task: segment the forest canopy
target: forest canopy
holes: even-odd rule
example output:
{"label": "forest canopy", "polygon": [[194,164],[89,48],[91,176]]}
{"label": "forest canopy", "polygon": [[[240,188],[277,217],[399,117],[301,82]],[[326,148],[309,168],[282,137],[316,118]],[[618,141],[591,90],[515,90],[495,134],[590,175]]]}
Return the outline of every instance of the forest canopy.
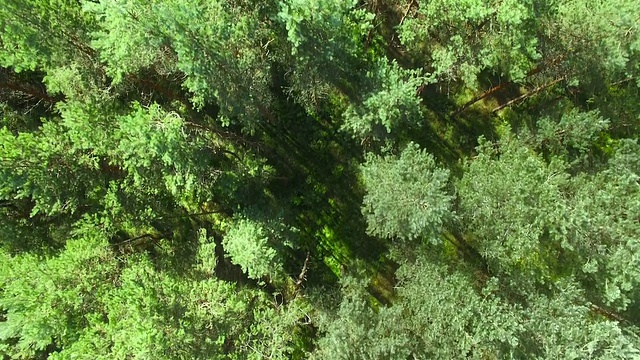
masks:
{"label": "forest canopy", "polygon": [[637,359],[640,353],[640,0],[189,0],[0,0],[0,356],[10,359]]}

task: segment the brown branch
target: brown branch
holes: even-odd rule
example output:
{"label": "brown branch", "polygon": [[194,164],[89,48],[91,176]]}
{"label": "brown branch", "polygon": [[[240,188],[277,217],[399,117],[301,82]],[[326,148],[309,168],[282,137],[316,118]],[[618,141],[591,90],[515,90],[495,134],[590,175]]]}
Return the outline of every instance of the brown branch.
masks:
{"label": "brown branch", "polygon": [[308,268],[310,261],[310,256],[312,255],[308,251],[301,271],[295,284],[294,297],[298,293],[302,286],[302,285],[306,279],[307,271],[308,273]]}
{"label": "brown branch", "polygon": [[3,200],[5,199],[1,200],[0,201],[0,208],[11,208],[16,209],[18,208],[15,203],[9,200]]}
{"label": "brown branch", "polygon": [[[185,125],[189,127],[212,133],[217,135],[221,138],[243,146],[253,148],[265,152],[273,154],[273,151],[260,142],[252,141],[242,136],[230,132],[217,129],[210,126],[205,125],[189,121],[185,121]],[[236,154],[235,157],[240,160],[242,159]],[[222,151],[231,154],[231,152],[227,150]]]}
{"label": "brown branch", "polygon": [[178,94],[166,86],[162,86],[158,84],[154,81],[145,78],[138,77],[132,80],[139,81],[140,84],[146,86],[149,90],[157,92],[169,100],[173,101],[177,101],[181,103],[186,106],[189,110],[193,110],[191,104],[186,98],[181,95],[183,94]]}
{"label": "brown branch", "polygon": [[274,124],[276,123],[276,119],[272,113],[270,112],[268,108],[261,104],[258,104],[258,108],[260,115],[264,117],[268,121],[272,124]]}
{"label": "brown branch", "polygon": [[492,110],[493,114],[503,109],[523,100],[540,92],[560,82],[565,80],[568,76],[564,76],[549,83],[547,83],[536,88],[516,98],[511,100],[506,103],[499,106]]}
{"label": "brown branch", "polygon": [[[454,112],[451,115],[453,118],[466,110],[474,104],[503,89],[508,86],[514,83],[511,81],[507,81],[494,86],[483,93],[473,98],[467,102]],[[528,78],[542,72],[547,70],[553,68],[561,63],[566,57],[562,55],[555,58],[550,61],[546,61],[540,64],[534,68],[528,71],[525,78]]]}
{"label": "brown branch", "polygon": [[474,104],[482,100],[499,91],[512,84],[511,80],[506,82],[501,83],[493,87],[481,94],[473,98],[467,102],[453,113],[450,116],[455,117],[466,110]]}
{"label": "brown branch", "polygon": [[192,217],[208,215],[216,214],[220,213],[224,213],[224,214],[228,213],[228,211],[220,209],[221,210],[216,210],[204,212],[196,213],[188,213],[183,215],[169,216],[165,217],[163,216],[156,218],[159,220],[174,219]]}
{"label": "brown branch", "polygon": [[629,82],[635,79],[635,77],[630,77],[623,79],[613,83],[609,86],[613,87]]}
{"label": "brown branch", "polygon": [[[415,0],[411,0],[407,7],[407,8],[400,21],[398,25],[396,26],[398,27],[402,26],[409,13],[416,2]],[[394,30],[390,43],[394,43],[397,34]]]}
{"label": "brown branch", "polygon": [[369,29],[366,41],[365,42],[364,47],[365,51],[368,51],[371,41],[373,37],[373,31],[375,27],[376,26],[372,26],[371,29]]}
{"label": "brown branch", "polygon": [[158,240],[160,238],[158,237],[148,233],[146,233],[141,235],[140,235],[123,241],[112,245],[115,246],[120,246],[145,238],[150,238],[154,240]]}
{"label": "brown branch", "polygon": [[466,241],[463,235],[457,231],[454,231],[449,233],[452,236],[445,236],[445,239],[450,242],[463,257],[468,261],[475,265],[484,275],[489,276],[491,275],[487,261],[482,255],[479,251]]}
{"label": "brown branch", "polygon": [[592,303],[587,304],[590,310],[603,316],[610,320],[614,321],[618,321],[620,323],[630,323],[630,322],[619,315]]}
{"label": "brown branch", "polygon": [[399,23],[398,27],[403,25],[403,24],[409,13],[411,9],[415,3],[415,0],[411,0],[411,1],[408,6],[404,14]]}

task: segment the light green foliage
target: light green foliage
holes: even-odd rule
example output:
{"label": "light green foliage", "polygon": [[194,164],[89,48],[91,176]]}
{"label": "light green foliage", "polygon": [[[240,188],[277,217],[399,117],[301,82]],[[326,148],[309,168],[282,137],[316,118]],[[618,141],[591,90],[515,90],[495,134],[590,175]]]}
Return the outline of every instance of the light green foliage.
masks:
{"label": "light green foliage", "polygon": [[[86,359],[191,359],[195,358],[220,359],[262,358],[267,354],[276,359],[286,359],[293,353],[302,354],[298,331],[300,320],[309,310],[307,304],[301,300],[275,306],[268,297],[258,291],[248,290],[237,290],[235,285],[217,280],[208,272],[184,273],[180,274],[159,270],[147,256],[131,256],[123,263],[119,264],[112,247],[108,244],[104,234],[85,220],[76,232],[77,238],[68,241],[64,250],[59,254],[42,259],[29,254],[12,257],[3,252],[0,270],[0,284],[2,291],[0,303],[5,318],[0,324],[0,353],[14,359],[32,358],[52,352],[51,359],[81,358]],[[197,266],[201,269],[207,265],[204,259]]]}
{"label": "light green foliage", "polygon": [[489,262],[494,271],[511,271],[515,268],[520,268],[526,271],[540,270],[544,272],[542,258],[548,257],[551,262],[558,256],[554,247],[560,244],[551,244],[546,247],[542,239],[550,236],[560,242],[564,231],[561,224],[567,210],[565,187],[568,181],[568,176],[565,172],[565,164],[555,159],[548,165],[530,149],[514,139],[503,139],[498,152],[492,143],[483,141],[479,149],[479,154],[471,163],[458,187],[463,224],[475,234],[474,243],[480,252]]}
{"label": "light green foliage", "polygon": [[637,334],[627,330],[619,322],[606,320],[594,316],[582,297],[582,291],[574,283],[558,283],[556,290],[552,295],[540,294],[530,294],[528,300],[530,305],[518,313],[519,319],[525,319],[523,335],[532,337],[518,339],[522,345],[518,350],[521,358],[551,359],[583,359],[587,358],[608,360],[613,359],[634,359],[640,356],[640,342]]}
{"label": "light green foliage", "polygon": [[3,30],[0,36],[0,64],[5,67],[13,67],[16,71],[55,68],[69,63],[91,55],[91,50],[87,45],[86,33],[92,26],[90,19],[83,14],[78,1],[60,0],[2,0],[0,4],[0,26]]}
{"label": "light green foliage", "polygon": [[84,331],[87,321],[98,313],[103,305],[107,291],[112,286],[117,269],[113,253],[109,247],[104,233],[92,226],[86,225],[77,230],[75,238],[68,241],[65,248],[59,255],[45,259],[31,254],[25,254],[12,257],[3,253],[0,270],[0,307],[4,313],[4,321],[0,322],[0,353],[13,359],[22,359],[33,358],[49,349],[70,346]]}
{"label": "light green foliage", "polygon": [[[2,199],[31,199],[36,203],[31,212],[31,217],[41,212],[51,216],[61,213],[72,214],[82,207],[102,207],[117,217],[122,217],[122,206],[130,207],[125,203],[138,202],[142,208],[136,206],[134,218],[148,217],[151,207],[160,212],[162,207],[171,207],[209,199],[212,195],[210,186],[217,178],[209,166],[213,158],[203,156],[204,138],[197,136],[190,136],[184,126],[184,122],[177,114],[167,112],[154,105],[146,109],[134,103],[129,113],[124,115],[110,113],[104,108],[100,112],[99,103],[87,103],[71,102],[61,106],[62,122],[45,122],[39,131],[32,133],[22,133],[16,136],[3,129],[0,141],[4,156],[0,169],[3,180],[0,195]],[[163,204],[156,203],[160,198],[164,200]]]}
{"label": "light green foliage", "polygon": [[198,234],[198,239],[199,245],[197,253],[198,263],[197,269],[206,275],[213,274],[218,261],[215,251],[216,245],[212,237],[207,235],[206,229],[199,229]]}
{"label": "light green foliage", "polygon": [[292,45],[292,53],[297,54],[301,48],[320,41],[325,36],[332,33],[338,34],[337,30],[345,24],[345,17],[357,3],[354,0],[348,1],[320,0],[312,1],[291,0],[280,2],[281,10],[278,15],[283,21],[287,29],[287,39]]}
{"label": "light green foliage", "polygon": [[459,81],[472,88],[478,87],[478,75],[485,70],[516,82],[522,82],[532,71],[536,73],[549,67],[555,69],[544,75],[553,77],[568,76],[576,83],[585,82],[593,86],[600,86],[604,81],[614,82],[624,77],[637,75],[637,60],[639,52],[638,21],[635,10],[640,5],[637,0],[601,1],[514,1],[475,0],[467,1],[420,1],[416,16],[405,21],[399,29],[401,41],[416,57],[427,60],[429,70],[441,80]]}
{"label": "light green foliage", "polygon": [[226,2],[197,1],[187,3],[181,0],[159,2],[133,1],[106,1],[86,7],[100,19],[101,31],[94,33],[94,46],[101,51],[109,73],[118,82],[127,74],[135,73],[153,65],[160,74],[182,72],[185,76],[182,86],[190,91],[195,105],[216,104],[220,107],[221,115],[228,120],[238,118],[244,125],[251,126],[259,114],[259,108],[268,105],[270,67],[262,41],[268,41],[268,35],[258,22],[255,14]]}
{"label": "light green foliage", "polygon": [[637,0],[593,1],[574,0],[558,2],[555,22],[549,29],[559,36],[559,41],[566,55],[571,54],[569,60],[572,70],[579,74],[593,86],[597,86],[603,82],[613,82],[629,76],[637,76],[639,71],[638,62],[640,55],[640,27],[636,10],[640,4]]}
{"label": "light green foliage", "polygon": [[549,117],[541,119],[537,124],[537,141],[541,147],[549,149],[553,154],[558,155],[566,153],[568,149],[576,151],[581,154],[587,152],[597,140],[600,133],[608,129],[610,120],[602,118],[597,110],[584,113],[579,112],[575,110],[571,110],[561,116],[560,121],[554,121]]}
{"label": "light green foliage", "polygon": [[238,347],[242,350],[235,358],[241,359],[245,358],[258,360],[263,359],[303,359],[309,356],[304,343],[310,341],[308,337],[313,330],[311,326],[314,325],[310,318],[313,308],[305,299],[297,298],[286,304],[275,303],[263,297],[259,304],[252,309],[253,322],[240,337]]}
{"label": "light green foliage", "polygon": [[420,105],[420,99],[417,95],[417,88],[425,82],[419,71],[409,71],[401,69],[396,62],[390,64],[385,61],[381,61],[376,68],[368,74],[368,78],[374,84],[372,92],[367,94],[361,104],[351,104],[344,113],[345,122],[343,128],[351,133],[357,138],[363,139],[367,137],[382,138],[387,133],[399,128],[419,125],[422,120]]}
{"label": "light green foliage", "polygon": [[633,358],[640,355],[638,338],[623,331],[617,323],[592,317],[587,306],[577,304],[582,301],[580,291],[571,283],[562,284],[552,291],[538,294],[531,288],[524,304],[510,302],[499,295],[506,285],[496,278],[488,279],[480,290],[465,268],[454,268],[445,264],[436,249],[420,247],[415,262],[398,258],[402,265],[398,271],[398,295],[393,305],[374,308],[362,284],[355,283],[347,278],[340,303],[335,312],[322,313],[318,321],[323,337],[319,340],[315,358],[357,359],[389,359],[426,358],[449,359],[459,358],[478,359],[500,359],[504,358],[527,359],[610,359]]}
{"label": "light green foliage", "polygon": [[164,38],[159,28],[154,27],[156,21],[150,7],[152,3],[147,3],[147,8],[144,7],[144,3],[135,1],[102,1],[98,2],[85,2],[84,9],[86,13],[95,16],[100,29],[92,33],[92,46],[100,51],[101,58],[106,64],[106,71],[113,79],[114,84],[121,83],[126,75],[134,74],[146,68],[157,65],[159,69],[161,74],[170,73],[175,67],[175,60],[171,55],[170,49],[162,49]]}
{"label": "light green foliage", "polygon": [[534,6],[531,2],[482,0],[459,1],[453,0],[438,0],[436,1],[419,1],[417,17],[406,20],[399,30],[402,43],[416,54],[424,54],[433,73],[438,80],[453,81],[461,80],[465,85],[474,88],[478,86],[478,75],[486,69],[514,80],[522,80],[531,66],[540,56],[537,49],[538,41],[535,33],[541,19],[535,12]]}
{"label": "light green foliage", "polygon": [[409,334],[393,328],[395,324],[386,322],[394,320],[391,316],[386,317],[386,309],[379,314],[370,306],[371,299],[365,288],[362,280],[349,276],[342,280],[341,298],[338,304],[331,304],[332,311],[320,312],[316,321],[323,335],[318,342],[318,346],[311,359],[406,359],[412,352],[407,338]]}
{"label": "light green foliage", "polygon": [[513,139],[505,139],[498,149],[486,142],[479,148],[480,154],[470,165],[459,186],[461,214],[467,228],[473,235],[474,243],[480,252],[488,261],[493,272],[510,274],[523,273],[533,282],[552,283],[560,276],[576,276],[584,286],[590,298],[597,303],[611,305],[623,310],[639,301],[637,289],[640,277],[635,270],[638,266],[637,248],[639,227],[636,221],[640,202],[640,189],[638,185],[637,155],[633,155],[637,148],[636,142],[624,141],[607,169],[597,174],[581,174],[572,178],[566,171],[566,165],[556,159],[548,164],[520,142]]}
{"label": "light green foliage", "polygon": [[268,225],[247,219],[238,219],[230,227],[223,241],[224,248],[231,258],[234,263],[240,265],[250,278],[257,279],[267,276],[275,279],[281,276],[281,265],[277,258],[278,256],[273,244],[277,244],[278,236]]}
{"label": "light green foliage", "polygon": [[640,273],[637,269],[640,265],[639,251],[640,247],[640,227],[637,220],[640,215],[640,170],[639,161],[640,147],[636,141],[626,140],[621,143],[614,157],[610,160],[608,168],[598,174],[580,176],[575,181],[576,190],[575,197],[571,203],[574,227],[572,247],[579,254],[582,266],[583,278],[588,289],[602,302],[623,310],[640,304]]}
{"label": "light green foliage", "polygon": [[593,318],[586,306],[576,305],[581,300],[579,291],[571,284],[564,284],[545,294],[536,294],[535,290],[527,288],[527,299],[524,304],[514,303],[500,296],[506,285],[496,278],[489,279],[482,289],[476,290],[477,286],[463,269],[451,269],[433,258],[419,257],[416,263],[408,263],[398,271],[401,281],[398,304],[393,305],[402,307],[403,311],[397,311],[402,317],[389,322],[402,325],[400,332],[413,334],[412,344],[417,358],[461,358],[484,359],[489,358],[578,359],[589,358],[604,359],[627,358],[638,354],[638,338],[624,336],[616,323]]}
{"label": "light green foliage", "polygon": [[[640,159],[638,102],[639,0],[422,0],[418,1],[260,0],[0,0],[0,357],[8,359],[556,359],[640,359]],[[495,103],[510,108],[494,116],[488,109]],[[472,140],[483,134],[476,151]],[[474,99],[457,110],[459,101]]]}
{"label": "light green foliage", "polygon": [[155,105],[145,109],[135,103],[131,113],[117,119],[118,126],[113,134],[113,138],[117,141],[115,149],[108,149],[115,165],[117,164],[128,173],[133,185],[138,188],[157,187],[150,183],[155,180],[164,185],[167,192],[173,196],[178,203],[202,200],[204,195],[200,195],[207,192],[205,184],[213,180],[208,172],[212,170],[206,166],[210,164],[201,151],[204,146],[204,139],[197,136],[189,136],[185,127],[184,120],[176,114],[164,111]]}
{"label": "light green foliage", "polygon": [[364,198],[362,211],[367,221],[369,233],[380,237],[410,240],[421,238],[436,242],[443,225],[452,217],[451,206],[452,196],[448,194],[445,189],[449,175],[449,171],[437,167],[433,156],[424,150],[420,150],[417,144],[410,143],[398,156],[369,156],[362,168],[364,182],[367,192]]}
{"label": "light green foliage", "polygon": [[398,272],[399,282],[398,301],[391,307],[394,317],[385,321],[400,327],[396,331],[407,335],[409,345],[415,358],[469,358],[473,359],[492,358],[502,358],[514,355],[520,342],[519,333],[522,327],[515,308],[495,297],[489,287],[482,293],[476,292],[472,279],[463,269],[451,269],[435,256],[425,256],[421,254],[430,253],[438,254],[434,250],[421,247],[418,252],[416,261],[404,263]]}

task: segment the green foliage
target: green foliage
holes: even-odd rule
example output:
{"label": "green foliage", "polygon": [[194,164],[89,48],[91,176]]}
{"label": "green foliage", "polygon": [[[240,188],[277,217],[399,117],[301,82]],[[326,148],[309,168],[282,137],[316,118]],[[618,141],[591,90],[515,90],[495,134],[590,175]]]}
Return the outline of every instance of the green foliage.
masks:
{"label": "green foliage", "polygon": [[109,247],[104,233],[92,226],[85,226],[76,230],[75,238],[68,241],[63,251],[57,256],[41,259],[37,255],[25,254],[12,257],[3,252],[2,267],[0,271],[0,287],[2,291],[0,306],[4,314],[4,319],[0,324],[0,353],[11,358],[20,359],[33,358],[54,350],[69,346],[82,336],[87,320],[98,315],[117,273],[117,266],[114,255]]}
{"label": "green foliage", "polygon": [[197,268],[200,271],[206,276],[213,274],[218,263],[218,259],[215,251],[216,247],[216,243],[212,237],[207,235],[206,229],[199,229],[198,234],[198,240],[199,244],[197,254],[198,265]]}
{"label": "green foliage", "polygon": [[257,279],[267,276],[275,279],[281,276],[281,263],[277,258],[277,254],[273,244],[278,242],[278,235],[268,225],[246,219],[238,219],[230,227],[223,241],[223,245],[225,250],[229,255],[234,263],[240,265],[250,278]]}
{"label": "green foliage", "polygon": [[11,201],[15,199],[29,199],[34,202],[29,216],[33,216],[41,212],[49,216],[64,213],[74,213],[81,204],[85,203],[85,195],[93,191],[98,184],[97,177],[97,158],[89,154],[74,154],[71,150],[71,143],[61,127],[52,122],[46,122],[38,132],[14,135],[5,128],[0,130],[0,146],[3,156],[0,171],[2,182],[0,189],[0,199]]}
{"label": "green foliage", "polygon": [[534,5],[530,2],[481,0],[463,1],[437,0],[439,1],[420,1],[417,16],[406,20],[399,29],[401,41],[417,56],[424,54],[433,74],[438,80],[455,81],[460,80],[466,85],[473,88],[478,87],[478,75],[483,71],[488,70],[517,81],[522,80],[533,63],[540,58],[536,31],[542,19],[535,11]]}
{"label": "green foliage", "polygon": [[572,110],[562,115],[559,121],[554,121],[547,117],[537,122],[537,141],[543,148],[547,148],[552,153],[558,155],[565,153],[570,149],[582,154],[588,151],[598,139],[598,136],[609,127],[609,120],[603,119],[597,110],[585,113],[581,113],[575,110]]}
{"label": "green foliage", "polygon": [[[0,326],[0,353],[11,358],[21,359],[50,354],[53,359],[81,358],[102,359],[147,358],[164,359],[219,358],[263,358],[267,353],[274,358],[283,359],[292,353],[305,353],[296,337],[303,335],[298,329],[300,320],[309,309],[307,304],[300,300],[276,308],[266,296],[251,290],[236,290],[236,285],[216,280],[206,273],[200,275],[178,274],[157,270],[151,260],[145,256],[131,256],[123,263],[119,263],[104,234],[86,221],[75,233],[77,238],[68,241],[64,250],[59,254],[42,259],[28,254],[12,257],[4,253],[0,277],[2,292],[0,307],[5,314]],[[208,260],[202,259],[198,267],[206,267]]]}
{"label": "green foliage", "polygon": [[506,139],[497,149],[487,141],[480,146],[478,157],[468,165],[468,169],[459,185],[461,216],[467,228],[473,235],[475,244],[494,272],[509,274],[526,274],[532,282],[552,283],[560,277],[575,276],[580,280],[590,298],[596,303],[611,305],[623,310],[640,300],[637,296],[637,286],[640,277],[633,269],[637,268],[637,233],[640,229],[636,222],[640,192],[638,185],[637,155],[633,155],[638,143],[625,140],[606,170],[595,174],[580,174],[572,178],[566,171],[566,164],[555,158],[549,164],[516,139]]}
{"label": "green foliage", "polygon": [[571,245],[580,256],[585,287],[591,291],[598,301],[623,310],[640,303],[638,288],[640,281],[640,272],[636,271],[639,263],[638,252],[640,228],[637,220],[640,213],[640,190],[639,186],[640,170],[638,152],[640,148],[636,140],[624,140],[621,144],[605,170],[592,176],[584,175],[575,179],[576,193],[571,205],[574,216],[574,239]]}
{"label": "green foliage", "polygon": [[564,53],[573,55],[568,58],[569,66],[587,83],[592,86],[599,86],[603,83],[611,83],[626,77],[638,75],[638,59],[640,55],[640,38],[637,17],[632,16],[639,3],[635,0],[620,0],[618,1],[563,1],[558,3],[555,22],[549,29],[560,35],[559,39]]}
{"label": "green foliage", "polygon": [[398,271],[398,295],[392,306],[372,307],[363,284],[347,278],[338,307],[333,312],[323,313],[318,322],[323,335],[314,354],[318,358],[351,359],[355,358],[372,359],[441,358],[497,359],[504,358],[529,359],[581,359],[585,358],[606,359],[633,358],[640,355],[638,338],[623,332],[617,323],[595,318],[590,313],[588,307],[575,304],[582,301],[580,291],[570,282],[550,292],[537,294],[531,288],[525,304],[512,303],[498,295],[505,284],[496,278],[488,279],[479,291],[470,273],[463,268],[453,268],[445,264],[435,249],[420,247],[416,261],[401,260],[403,264]]}
{"label": "green foliage", "polygon": [[297,55],[299,47],[309,46],[303,42],[308,42],[312,43],[320,41],[327,33],[332,32],[338,33],[339,28],[345,24],[345,15],[356,5],[355,1],[346,1],[341,2],[330,0],[321,0],[310,2],[295,0],[283,1],[280,4],[281,10],[278,15],[283,21],[287,29],[287,39],[292,45],[292,53]]}
{"label": "green foliage", "polygon": [[192,102],[200,107],[206,104],[218,104],[223,119],[238,119],[247,126],[253,127],[261,108],[269,103],[268,91],[270,72],[265,49],[261,41],[267,41],[268,32],[262,28],[254,13],[235,7],[231,3],[202,1],[186,3],[180,0],[157,3],[138,1],[116,2],[110,1],[87,5],[87,9],[98,17],[101,30],[92,34],[95,40],[92,45],[100,51],[108,72],[114,79],[116,83],[121,81],[125,75],[134,74],[153,66],[159,74],[185,74],[182,86],[192,94]]}
{"label": "green foliage", "polygon": [[60,0],[30,1],[3,0],[0,4],[0,26],[3,30],[0,36],[0,65],[4,67],[13,67],[16,71],[55,68],[92,55],[92,51],[87,45],[86,32],[92,28],[92,22],[82,11],[78,1]]}
{"label": "green foliage", "polygon": [[281,56],[288,62],[291,69],[288,77],[291,87],[291,91],[300,103],[310,110],[316,109],[320,102],[336,91],[350,97],[356,96],[357,91],[354,85],[360,85],[364,80],[366,65],[364,54],[360,41],[372,26],[373,15],[361,9],[355,9],[357,1],[323,0],[306,1],[300,0],[280,1],[279,20],[285,28],[288,45]]}
{"label": "green foliage", "polygon": [[362,168],[364,182],[367,192],[363,201],[363,212],[368,224],[368,233],[385,238],[396,238],[407,240],[423,238],[436,243],[443,226],[452,217],[451,206],[452,196],[448,194],[445,189],[449,175],[449,171],[437,167],[434,158],[424,150],[420,150],[418,145],[411,143],[397,156],[387,156],[383,157],[370,155]]}
{"label": "green foliage", "polygon": [[[607,359],[640,358],[640,163],[638,89],[638,0],[559,0],[301,1],[0,0],[0,345],[0,357],[11,359],[423,359]],[[495,104],[510,109],[495,116],[486,109]],[[463,98],[473,99],[453,113],[447,113]]]}
{"label": "green foliage", "polygon": [[331,304],[332,311],[319,313],[317,322],[323,335],[318,342],[318,346],[311,359],[406,359],[411,352],[407,339],[407,334],[393,329],[387,321],[393,319],[377,312],[370,306],[370,299],[362,281],[353,277],[345,277],[342,282],[341,297],[338,305]]}
{"label": "green foliage", "polygon": [[469,164],[464,176],[458,186],[461,213],[465,226],[475,234],[474,242],[480,252],[489,262],[494,271],[510,271],[517,267],[530,271],[535,268],[545,273],[545,269],[539,269],[541,257],[548,256],[551,262],[558,255],[550,244],[551,249],[545,248],[541,239],[550,235],[561,241],[564,230],[561,224],[568,209],[564,200],[567,195],[564,190],[569,179],[565,172],[566,164],[556,159],[549,164],[515,139],[504,139],[497,151],[491,142],[481,141],[478,156]]}
{"label": "green foliage", "polygon": [[383,138],[385,134],[399,128],[419,125],[422,120],[420,105],[420,100],[417,96],[417,88],[425,82],[419,71],[409,71],[401,69],[397,63],[390,64],[382,60],[375,69],[368,74],[368,79],[374,84],[372,92],[367,94],[362,103],[357,105],[351,104],[346,110],[344,114],[345,121],[343,129],[352,133],[354,137],[363,139],[368,137]]}
{"label": "green foliage", "polygon": [[260,304],[254,307],[252,312],[253,323],[240,337],[239,343],[242,350],[235,358],[262,359],[299,359],[308,358],[308,350],[309,336],[313,330],[310,315],[312,308],[306,300],[297,298],[286,304],[273,303],[262,297]]}
{"label": "green foliage", "polygon": [[440,80],[459,81],[472,88],[477,88],[479,77],[485,71],[521,84],[527,78],[549,68],[553,69],[545,77],[569,76],[576,84],[581,82],[588,83],[591,87],[637,75],[638,39],[638,20],[631,15],[638,6],[637,0],[604,1],[499,1],[487,0],[459,1],[420,1],[416,16],[405,21],[399,28],[400,38],[415,58],[426,61],[429,70]]}

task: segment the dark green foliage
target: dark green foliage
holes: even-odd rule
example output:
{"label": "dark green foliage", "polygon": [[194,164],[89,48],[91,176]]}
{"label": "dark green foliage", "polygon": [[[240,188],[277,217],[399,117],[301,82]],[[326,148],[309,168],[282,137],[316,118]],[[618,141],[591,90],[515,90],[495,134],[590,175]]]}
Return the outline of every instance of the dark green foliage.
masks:
{"label": "dark green foliage", "polygon": [[325,99],[335,91],[352,98],[358,96],[359,88],[354,86],[362,85],[367,65],[361,45],[361,39],[372,26],[373,15],[355,7],[358,1],[350,0],[314,0],[310,1],[296,0],[279,1],[280,8],[278,19],[286,30],[285,35],[289,50],[281,55],[290,64],[289,75],[291,91],[298,101],[311,111],[316,109],[320,101]]}

